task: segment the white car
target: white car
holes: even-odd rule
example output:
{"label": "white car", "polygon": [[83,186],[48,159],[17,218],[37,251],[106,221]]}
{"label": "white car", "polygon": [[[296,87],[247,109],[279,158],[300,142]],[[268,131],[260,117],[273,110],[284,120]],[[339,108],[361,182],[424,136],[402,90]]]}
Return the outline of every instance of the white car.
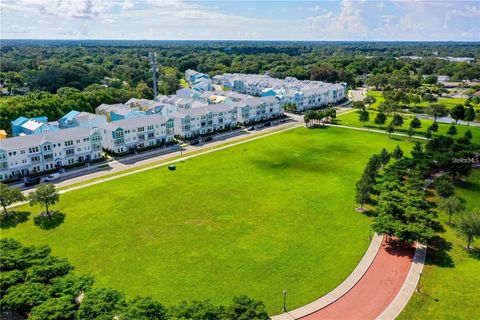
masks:
{"label": "white car", "polygon": [[54,173],[50,175],[45,178],[45,181],[50,182],[50,181],[54,181],[60,179],[61,177],[60,173]]}

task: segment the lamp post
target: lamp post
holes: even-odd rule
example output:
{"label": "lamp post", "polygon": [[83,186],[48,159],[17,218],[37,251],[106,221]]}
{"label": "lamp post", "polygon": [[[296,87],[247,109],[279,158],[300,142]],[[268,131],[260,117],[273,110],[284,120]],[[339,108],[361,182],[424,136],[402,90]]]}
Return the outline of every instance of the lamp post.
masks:
{"label": "lamp post", "polygon": [[286,302],[287,290],[285,290],[287,289],[283,290],[283,295],[284,299],[283,304],[283,312],[286,312],[287,311],[286,306]]}
{"label": "lamp post", "polygon": [[417,286],[417,292],[420,292],[420,288],[422,275],[424,273],[420,272],[419,277],[418,283]]}
{"label": "lamp post", "polygon": [[372,224],[370,224],[369,229],[369,240],[373,239],[372,238]]}

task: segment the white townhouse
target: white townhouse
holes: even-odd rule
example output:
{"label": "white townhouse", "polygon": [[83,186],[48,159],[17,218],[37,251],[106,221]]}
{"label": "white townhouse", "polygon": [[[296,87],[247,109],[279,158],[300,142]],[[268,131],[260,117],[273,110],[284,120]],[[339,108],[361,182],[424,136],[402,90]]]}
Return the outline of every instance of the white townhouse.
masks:
{"label": "white townhouse", "polygon": [[254,97],[238,102],[213,104],[189,109],[180,110],[172,115],[175,120],[175,134],[181,137],[190,138],[232,128],[240,124],[251,124],[260,121],[277,118],[283,115],[283,109],[278,99],[270,96],[268,97]]}
{"label": "white townhouse", "polygon": [[280,102],[277,98],[272,96],[266,97],[255,97],[236,103],[239,109],[238,116],[238,122],[244,124],[249,124],[260,121],[277,118],[283,115],[283,108]]}
{"label": "white townhouse", "polygon": [[180,110],[177,112],[172,114],[175,120],[175,134],[181,137],[190,138],[215,132],[229,129],[235,127],[237,124],[238,109],[236,105],[232,104],[218,103],[220,104],[209,105],[188,109]]}
{"label": "white townhouse", "polygon": [[86,163],[102,157],[101,135],[98,129],[94,128],[75,127],[56,131],[33,135],[16,137],[0,140],[0,180],[4,180],[16,178],[38,172],[50,170],[80,163]]}
{"label": "white townhouse", "polygon": [[296,103],[298,111],[317,108],[330,104],[335,104],[346,97],[345,87],[339,84],[331,84],[320,81],[304,80],[299,80],[293,77],[287,77],[284,79],[273,78],[267,75],[228,73],[213,77],[214,82],[240,93],[263,97],[270,96],[275,96],[279,98],[282,105],[288,102]]}
{"label": "white townhouse", "polygon": [[345,91],[343,86],[339,84],[331,84],[324,87],[317,87],[307,88],[301,91],[292,90],[288,90],[283,94],[278,96],[282,104],[289,103],[294,103],[297,107],[297,111],[306,111],[304,110],[319,108],[327,106],[329,104],[334,104],[339,101],[345,98]]}
{"label": "white townhouse", "polygon": [[111,152],[118,153],[126,152],[140,148],[163,144],[174,140],[174,121],[172,117],[168,118],[158,114],[148,115],[142,117],[138,117],[121,120],[104,124],[99,126],[99,130],[102,137],[102,144],[103,148]]}

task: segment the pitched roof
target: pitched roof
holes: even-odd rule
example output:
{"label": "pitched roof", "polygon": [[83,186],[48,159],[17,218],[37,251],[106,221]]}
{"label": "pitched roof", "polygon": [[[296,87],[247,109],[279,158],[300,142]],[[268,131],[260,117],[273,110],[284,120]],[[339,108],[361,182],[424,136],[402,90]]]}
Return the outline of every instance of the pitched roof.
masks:
{"label": "pitched roof", "polygon": [[38,134],[21,136],[14,137],[0,140],[0,149],[8,151],[9,150],[15,150],[37,146],[47,142],[55,143],[78,138],[85,136],[90,135],[93,129],[80,127],[71,128]]}
{"label": "pitched roof", "polygon": [[99,125],[99,128],[111,131],[114,131],[119,128],[126,129],[130,129],[137,128],[143,126],[165,123],[168,119],[167,117],[157,114],[148,115],[141,117],[137,117],[126,119],[120,120],[113,122]]}

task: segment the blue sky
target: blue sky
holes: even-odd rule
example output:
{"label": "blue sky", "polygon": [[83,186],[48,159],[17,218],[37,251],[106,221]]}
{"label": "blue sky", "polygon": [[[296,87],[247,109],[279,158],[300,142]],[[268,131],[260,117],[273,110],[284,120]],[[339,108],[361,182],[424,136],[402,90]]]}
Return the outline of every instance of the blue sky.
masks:
{"label": "blue sky", "polygon": [[257,40],[454,40],[480,41],[480,1],[356,0],[328,1],[201,1],[165,0],[0,0],[1,38],[56,39],[133,39],[170,40],[175,39],[190,40],[212,39]]}

